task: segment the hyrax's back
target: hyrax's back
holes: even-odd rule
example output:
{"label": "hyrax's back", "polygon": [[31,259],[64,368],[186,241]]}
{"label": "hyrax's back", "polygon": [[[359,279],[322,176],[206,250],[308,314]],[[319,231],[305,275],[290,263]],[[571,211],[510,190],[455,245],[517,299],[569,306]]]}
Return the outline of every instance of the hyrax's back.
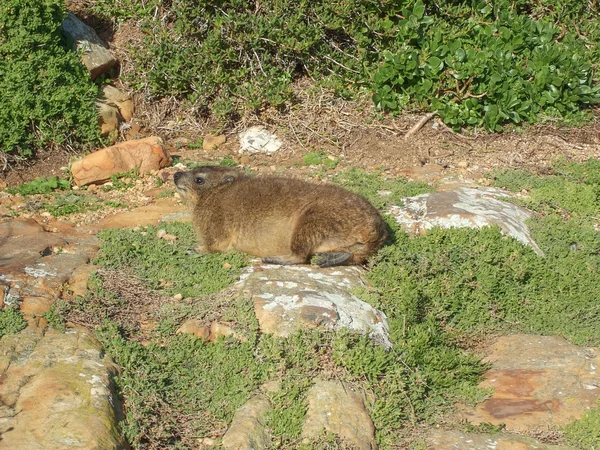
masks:
{"label": "hyrax's back", "polygon": [[220,188],[214,189],[197,202],[194,214],[199,232],[209,251],[226,251],[232,248],[261,257],[267,262],[282,264],[304,263],[314,255],[321,266],[362,263],[381,246],[387,235],[386,226],[379,213],[366,199],[336,186],[311,183],[289,178],[264,176],[255,178],[245,177]]}

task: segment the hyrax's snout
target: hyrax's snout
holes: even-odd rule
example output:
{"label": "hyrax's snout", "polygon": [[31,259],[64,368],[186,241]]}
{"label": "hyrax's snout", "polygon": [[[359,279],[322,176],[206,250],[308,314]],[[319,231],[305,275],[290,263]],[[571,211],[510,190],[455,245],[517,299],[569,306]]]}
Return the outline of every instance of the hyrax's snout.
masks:
{"label": "hyrax's snout", "polygon": [[177,184],[180,179],[184,176],[185,173],[180,171],[174,174],[173,177],[175,184]]}

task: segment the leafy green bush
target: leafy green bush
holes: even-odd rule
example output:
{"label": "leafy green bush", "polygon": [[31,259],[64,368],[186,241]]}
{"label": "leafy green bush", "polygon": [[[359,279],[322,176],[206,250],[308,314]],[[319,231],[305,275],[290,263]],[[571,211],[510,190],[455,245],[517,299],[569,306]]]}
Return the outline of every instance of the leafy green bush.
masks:
{"label": "leafy green bush", "polygon": [[65,14],[63,0],[6,0],[0,3],[0,93],[0,151],[28,157],[34,150],[51,145],[67,144],[75,147],[101,142],[95,103],[98,92],[97,86],[91,81],[85,68],[80,62],[76,53],[68,50],[61,32],[61,23]]}
{"label": "leafy green bush", "polygon": [[281,105],[292,98],[291,84],[300,77],[309,76],[343,96],[352,96],[367,89],[373,92],[376,106],[397,113],[408,107],[437,110],[446,123],[455,126],[474,125],[500,131],[504,122],[536,122],[545,116],[576,117],[579,109],[600,99],[600,90],[593,82],[594,71],[600,56],[600,25],[593,5],[559,0],[533,5],[524,1],[443,0],[424,6],[423,1],[359,0],[308,1],[298,0],[281,0],[256,3],[237,0],[196,2],[185,0],[139,2],[135,0],[101,0],[96,3],[96,11],[108,18],[136,18],[146,35],[146,39],[132,50],[137,69],[129,78],[139,87],[145,84],[153,95],[174,95],[188,100],[201,110],[224,117],[269,105]]}
{"label": "leafy green bush", "polygon": [[578,113],[582,106],[600,102],[600,87],[594,84],[594,62],[586,47],[586,43],[574,33],[544,18],[535,19],[521,13],[508,2],[487,3],[472,1],[470,7],[462,7],[463,15],[457,15],[457,8],[450,2],[443,2],[437,15],[425,17],[423,5],[418,1],[413,9],[403,12],[407,18],[398,23],[400,32],[398,37],[406,42],[400,50],[383,52],[383,63],[373,78],[375,91],[374,100],[380,108],[396,112],[411,104],[438,111],[445,123],[457,127],[465,125],[483,126],[492,131],[500,131],[504,122],[537,122],[541,115],[568,118]]}

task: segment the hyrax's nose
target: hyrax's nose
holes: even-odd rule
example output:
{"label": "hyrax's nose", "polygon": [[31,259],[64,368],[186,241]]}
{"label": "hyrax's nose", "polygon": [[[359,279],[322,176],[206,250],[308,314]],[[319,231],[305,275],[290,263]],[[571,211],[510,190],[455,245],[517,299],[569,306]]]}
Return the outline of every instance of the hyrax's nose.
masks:
{"label": "hyrax's nose", "polygon": [[182,177],[180,176],[183,176],[184,172],[176,172],[173,177],[174,178],[174,182],[177,183],[178,179]]}

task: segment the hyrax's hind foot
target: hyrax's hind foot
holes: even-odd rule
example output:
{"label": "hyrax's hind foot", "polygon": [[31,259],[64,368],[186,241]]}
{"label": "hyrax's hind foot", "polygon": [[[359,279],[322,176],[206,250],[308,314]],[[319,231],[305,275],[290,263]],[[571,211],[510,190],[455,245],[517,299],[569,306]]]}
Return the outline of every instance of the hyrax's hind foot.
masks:
{"label": "hyrax's hind foot", "polygon": [[347,264],[352,258],[352,253],[346,252],[328,252],[326,253],[315,253],[311,260],[311,264],[315,264],[323,268],[341,265]]}
{"label": "hyrax's hind foot", "polygon": [[301,264],[306,262],[306,258],[299,257],[295,255],[287,255],[285,256],[280,256],[266,257],[262,258],[262,262],[267,264],[284,265],[288,265]]}

